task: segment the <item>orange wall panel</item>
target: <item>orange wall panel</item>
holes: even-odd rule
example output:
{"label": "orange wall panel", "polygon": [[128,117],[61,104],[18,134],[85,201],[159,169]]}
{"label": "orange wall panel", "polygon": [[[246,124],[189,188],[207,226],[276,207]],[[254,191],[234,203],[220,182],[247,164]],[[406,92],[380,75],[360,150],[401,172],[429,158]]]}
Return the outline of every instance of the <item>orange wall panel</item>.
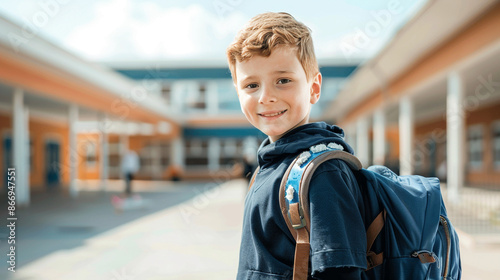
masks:
{"label": "orange wall panel", "polygon": [[[68,184],[69,180],[69,174],[63,169],[69,162],[67,150],[68,142],[68,128],[63,125],[40,121],[31,118],[29,122],[29,134],[32,145],[32,166],[30,172],[30,184],[31,190],[41,190],[45,188],[46,182],[46,173],[47,165],[45,161],[45,146],[47,141],[54,141],[60,144],[59,162],[54,164],[52,168],[60,168],[61,182],[62,185]],[[0,158],[2,158],[0,165],[3,169],[8,167],[4,166],[3,158],[4,152],[3,140],[6,135],[12,136],[12,119],[10,115],[1,114],[0,117],[0,130],[2,134],[2,141],[0,151]],[[3,171],[1,175],[3,181]]]}
{"label": "orange wall panel", "polygon": [[[495,26],[500,26],[500,3],[497,3],[476,21],[455,36],[410,67],[408,71],[400,73],[399,76],[389,83],[387,91],[391,96],[399,96],[407,91],[437,74],[449,68],[455,63],[472,55],[484,48],[498,41],[500,37],[500,28],[491,28]],[[340,120],[341,126],[351,123],[367,112],[373,111],[383,103],[382,94],[380,90],[376,90],[369,94]]]}
{"label": "orange wall panel", "polygon": [[[99,134],[95,133],[93,134],[79,134],[77,137],[78,171],[78,178],[82,180],[99,179],[100,175],[100,168],[99,170],[100,162],[100,139]],[[87,149],[94,149],[91,147],[95,147],[95,164],[89,165],[87,162]]]}
{"label": "orange wall panel", "polygon": [[[34,167],[31,174],[31,185],[35,188],[38,186],[44,186],[46,182],[45,176],[46,176],[45,172],[47,168],[59,168],[61,177],[61,184],[66,185],[69,183],[69,171],[64,167],[69,165],[68,140],[68,136],[69,132],[67,126],[61,125],[55,125],[31,119],[29,123],[30,129],[30,137],[33,142],[33,160]],[[46,141],[54,141],[60,144],[59,159],[60,163],[53,163],[52,166],[47,167],[45,152],[45,147]]]}

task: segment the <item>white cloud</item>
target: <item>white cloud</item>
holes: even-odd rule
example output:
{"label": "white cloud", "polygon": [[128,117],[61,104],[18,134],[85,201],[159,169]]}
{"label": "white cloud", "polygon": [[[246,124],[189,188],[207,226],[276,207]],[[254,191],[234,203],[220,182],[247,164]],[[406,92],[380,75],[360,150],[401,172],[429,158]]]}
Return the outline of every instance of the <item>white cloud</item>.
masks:
{"label": "white cloud", "polygon": [[225,49],[241,26],[246,22],[245,16],[238,12],[233,12],[224,17],[219,16],[208,11],[200,5],[196,4],[183,8],[178,7],[166,9],[154,3],[147,3],[133,2],[129,0],[113,0],[104,4],[97,4],[94,9],[94,18],[78,28],[64,40],[64,44],[69,48],[92,60],[127,60],[150,59],[189,58],[213,55],[223,59]]}
{"label": "white cloud", "polygon": [[315,45],[317,56],[320,57],[327,57],[335,58],[347,62],[354,62],[361,61],[373,56],[380,48],[384,42],[380,37],[370,37],[357,30],[346,34],[330,38],[331,39],[326,38]]}
{"label": "white cloud", "polygon": [[[187,1],[147,0],[73,0],[59,6],[59,11],[50,17],[46,25],[37,30],[37,34],[50,40],[87,59],[101,61],[172,59],[200,59],[205,57],[223,59],[225,50],[238,31],[251,16],[267,11],[288,11],[312,28],[314,41],[318,58],[342,59],[358,57],[364,59],[370,57],[384,45],[398,27],[426,2],[426,0],[398,0],[401,4],[401,13],[393,14],[387,24],[380,15],[381,11],[387,11],[388,0],[372,1],[368,4],[360,0],[347,1],[343,0],[321,2],[321,9],[305,8],[299,0],[293,0],[285,7],[278,1],[270,1],[214,0],[210,1],[192,0]],[[22,25],[26,21],[32,20],[33,16],[47,8],[42,4],[60,2],[56,0],[24,0],[22,1],[5,1],[0,7],[0,12],[14,19]],[[357,29],[364,31],[370,39],[363,41]],[[381,24],[378,31],[376,23]]]}

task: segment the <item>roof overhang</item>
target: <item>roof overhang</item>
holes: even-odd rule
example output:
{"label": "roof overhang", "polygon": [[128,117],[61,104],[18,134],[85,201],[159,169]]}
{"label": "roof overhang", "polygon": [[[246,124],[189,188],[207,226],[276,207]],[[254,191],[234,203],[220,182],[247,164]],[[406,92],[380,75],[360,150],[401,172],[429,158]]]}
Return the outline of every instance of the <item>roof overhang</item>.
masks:
{"label": "roof overhang", "polygon": [[140,84],[120,75],[112,70],[96,64],[90,63],[64,50],[6,19],[0,16],[0,70],[0,80],[4,83],[13,87],[19,87],[31,93],[69,104],[73,104],[98,111],[120,120],[128,120],[153,123],[166,122],[176,125],[180,121],[167,110],[165,103],[159,97],[151,95],[146,84]]}
{"label": "roof overhang", "polygon": [[444,1],[440,0],[429,0],[418,13],[401,28],[387,45],[372,59],[357,68],[332,104],[330,110],[325,110],[324,119],[341,119],[368,97],[379,89],[382,93],[393,80],[410,69],[416,63],[455,35],[466,26],[470,24],[497,1],[493,0],[480,0],[472,2],[465,0]]}

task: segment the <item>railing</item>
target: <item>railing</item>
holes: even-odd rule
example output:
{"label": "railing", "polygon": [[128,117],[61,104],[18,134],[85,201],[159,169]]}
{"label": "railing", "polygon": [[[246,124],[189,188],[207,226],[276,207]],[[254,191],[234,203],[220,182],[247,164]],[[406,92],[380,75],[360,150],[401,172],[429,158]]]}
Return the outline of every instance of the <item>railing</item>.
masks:
{"label": "railing", "polygon": [[450,220],[455,227],[469,234],[500,234],[500,187],[493,189],[487,189],[476,187],[463,187],[460,191],[460,200],[456,203],[447,202],[447,195],[446,184],[441,184],[443,196]]}

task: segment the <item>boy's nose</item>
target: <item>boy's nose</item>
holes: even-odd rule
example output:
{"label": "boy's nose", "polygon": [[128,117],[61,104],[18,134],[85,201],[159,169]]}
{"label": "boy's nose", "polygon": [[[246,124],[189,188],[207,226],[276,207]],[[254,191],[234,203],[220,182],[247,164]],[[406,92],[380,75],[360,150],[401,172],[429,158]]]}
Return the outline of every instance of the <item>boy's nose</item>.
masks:
{"label": "boy's nose", "polygon": [[277,100],[276,94],[275,93],[272,89],[266,88],[262,88],[261,93],[259,99],[259,103],[263,104],[268,103],[276,102]]}

